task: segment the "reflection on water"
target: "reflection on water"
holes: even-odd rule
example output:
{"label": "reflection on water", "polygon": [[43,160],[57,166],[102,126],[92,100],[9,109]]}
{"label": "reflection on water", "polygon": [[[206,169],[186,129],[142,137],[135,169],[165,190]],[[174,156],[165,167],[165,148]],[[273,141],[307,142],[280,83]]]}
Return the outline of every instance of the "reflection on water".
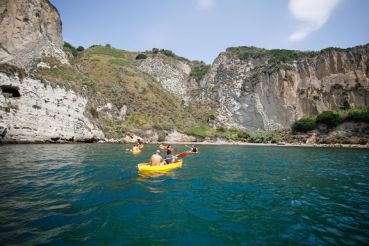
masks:
{"label": "reflection on water", "polygon": [[[369,150],[231,146],[201,146],[201,153],[185,157],[183,167],[163,173],[137,171],[137,163],[147,162],[156,146],[145,146],[141,154],[135,155],[125,151],[127,146],[117,145],[79,144],[75,145],[0,145],[0,241],[6,244],[124,244],[212,244],[216,245],[233,244],[293,244],[369,244],[369,196],[369,154]],[[179,152],[186,149],[180,146]]]}
{"label": "reflection on water", "polygon": [[[169,177],[174,178],[176,177],[176,173],[171,170],[167,171],[152,171],[138,172],[138,181],[143,181],[146,179],[151,178],[158,178],[162,177],[164,178]],[[164,180],[166,179],[161,179]],[[156,180],[158,179],[154,179]]]}

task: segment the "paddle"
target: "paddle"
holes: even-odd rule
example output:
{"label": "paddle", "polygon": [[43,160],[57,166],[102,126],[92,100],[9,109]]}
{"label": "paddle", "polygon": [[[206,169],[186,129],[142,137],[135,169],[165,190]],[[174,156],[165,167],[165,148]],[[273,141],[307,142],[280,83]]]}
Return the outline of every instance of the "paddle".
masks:
{"label": "paddle", "polygon": [[183,157],[187,156],[187,153],[183,152],[175,156],[178,157]]}

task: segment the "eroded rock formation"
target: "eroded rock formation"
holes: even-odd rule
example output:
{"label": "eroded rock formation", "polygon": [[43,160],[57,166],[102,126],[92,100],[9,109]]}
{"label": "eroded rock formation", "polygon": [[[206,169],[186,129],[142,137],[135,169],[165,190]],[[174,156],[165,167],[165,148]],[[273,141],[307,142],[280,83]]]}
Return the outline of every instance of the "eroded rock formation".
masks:
{"label": "eroded rock formation", "polygon": [[38,59],[43,56],[51,56],[57,58],[63,63],[68,63],[67,57],[63,51],[63,42],[61,30],[62,26],[59,14],[55,7],[48,0],[2,0],[0,3],[0,63],[7,63],[15,65],[19,67],[28,67]]}
{"label": "eroded rock formation", "polygon": [[191,67],[185,62],[168,57],[164,55],[156,55],[143,60],[139,62],[138,68],[143,72],[147,73],[155,78],[165,89],[174,94],[183,96],[186,95],[186,90],[188,77],[191,71]]}
{"label": "eroded rock formation", "polygon": [[241,60],[237,54],[230,52],[221,53],[214,62],[209,73],[201,83],[203,87],[199,97],[205,100],[210,99],[218,103],[218,109],[217,124],[232,127],[240,127],[249,130],[271,130],[289,127],[295,120],[305,116],[316,114],[326,110],[338,109],[347,105],[354,107],[367,106],[369,102],[369,45],[364,45],[345,50],[335,49],[320,52],[316,56],[283,63],[271,64],[268,59],[262,56],[257,58],[252,57],[246,60]]}
{"label": "eroded rock formation", "polygon": [[29,77],[23,79],[19,78],[19,74],[11,75],[0,72],[0,123],[1,121],[0,141],[5,142],[56,142],[79,141],[94,141],[105,138],[102,131],[95,127],[84,114],[88,99],[78,94],[73,91],[57,86]]}

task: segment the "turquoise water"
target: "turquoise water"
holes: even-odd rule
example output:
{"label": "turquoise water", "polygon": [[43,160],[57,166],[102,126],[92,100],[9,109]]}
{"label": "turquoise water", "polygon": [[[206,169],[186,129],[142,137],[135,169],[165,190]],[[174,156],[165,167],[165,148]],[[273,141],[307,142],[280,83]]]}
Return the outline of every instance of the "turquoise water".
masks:
{"label": "turquoise water", "polygon": [[142,154],[134,156],[124,151],[126,145],[77,144],[73,145],[0,145],[0,244],[99,245],[281,245],[369,244],[369,150],[351,149],[333,149],[278,147],[222,146],[201,146],[201,154],[185,156],[184,167],[163,175],[145,176],[137,173],[136,164],[145,161],[156,147],[146,145]]}

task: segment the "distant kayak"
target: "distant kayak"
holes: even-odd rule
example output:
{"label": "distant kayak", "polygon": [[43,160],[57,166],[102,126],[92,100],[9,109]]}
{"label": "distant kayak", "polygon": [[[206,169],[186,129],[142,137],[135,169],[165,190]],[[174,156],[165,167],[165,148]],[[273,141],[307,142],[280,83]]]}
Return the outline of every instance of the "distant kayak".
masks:
{"label": "distant kayak", "polygon": [[187,151],[185,152],[187,153],[189,153],[196,154],[200,152]]}
{"label": "distant kayak", "polygon": [[142,150],[131,150],[132,154],[139,154],[141,151]]}
{"label": "distant kayak", "polygon": [[167,149],[167,146],[163,145],[159,145],[159,148],[165,150],[163,149]]}
{"label": "distant kayak", "polygon": [[160,166],[151,166],[150,164],[146,163],[141,163],[137,165],[139,171],[168,171],[177,168],[182,167],[182,165],[183,161],[181,160],[178,161],[174,163]]}

